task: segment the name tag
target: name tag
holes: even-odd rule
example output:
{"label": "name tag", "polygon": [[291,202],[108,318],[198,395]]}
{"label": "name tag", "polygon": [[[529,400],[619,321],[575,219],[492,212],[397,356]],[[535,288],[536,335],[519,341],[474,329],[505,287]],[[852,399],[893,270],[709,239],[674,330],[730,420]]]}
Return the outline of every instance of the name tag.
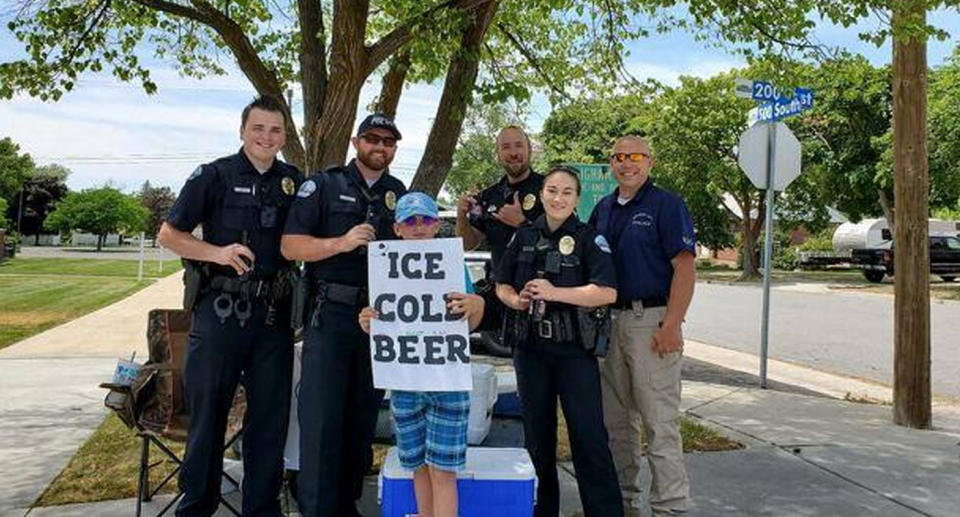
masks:
{"label": "name tag", "polygon": [[340,196],[339,194],[339,199],[343,201],[347,201],[355,203],[357,201],[356,198],[341,194]]}
{"label": "name tag", "polygon": [[234,193],[251,194],[253,190],[249,187],[238,187],[234,186],[233,189]]}

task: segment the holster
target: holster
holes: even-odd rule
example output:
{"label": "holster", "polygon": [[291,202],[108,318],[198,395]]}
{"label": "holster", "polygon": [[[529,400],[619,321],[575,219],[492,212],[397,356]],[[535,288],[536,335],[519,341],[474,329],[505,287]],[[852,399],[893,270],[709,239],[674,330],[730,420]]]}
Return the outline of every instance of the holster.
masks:
{"label": "holster", "polygon": [[294,269],[289,276],[292,291],[291,308],[291,319],[290,324],[292,329],[295,331],[303,327],[304,316],[308,302],[309,294],[309,284],[305,277],[305,271]]}
{"label": "holster", "polygon": [[509,308],[505,308],[504,312],[502,333],[503,339],[503,344],[513,349],[528,339],[530,332],[530,318],[527,311],[519,311]]}
{"label": "holster", "polygon": [[194,261],[186,259],[181,259],[184,270],[183,278],[184,288],[183,306],[184,310],[190,312],[195,305],[203,286],[205,273],[203,265]]}
{"label": "holster", "polygon": [[585,350],[595,356],[600,357],[605,356],[609,348],[609,344],[612,328],[611,310],[609,306],[601,306],[592,308],[580,307],[577,311],[578,316],[577,321],[580,341]]}

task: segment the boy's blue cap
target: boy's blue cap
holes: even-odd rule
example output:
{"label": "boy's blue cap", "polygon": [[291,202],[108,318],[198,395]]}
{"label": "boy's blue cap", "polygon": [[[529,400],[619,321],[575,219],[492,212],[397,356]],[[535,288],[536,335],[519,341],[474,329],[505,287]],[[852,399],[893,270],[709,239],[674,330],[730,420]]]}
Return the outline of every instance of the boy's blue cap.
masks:
{"label": "boy's blue cap", "polygon": [[395,221],[399,223],[416,215],[426,216],[434,218],[439,218],[439,211],[436,202],[427,194],[420,192],[409,192],[401,197],[397,202],[395,213]]}

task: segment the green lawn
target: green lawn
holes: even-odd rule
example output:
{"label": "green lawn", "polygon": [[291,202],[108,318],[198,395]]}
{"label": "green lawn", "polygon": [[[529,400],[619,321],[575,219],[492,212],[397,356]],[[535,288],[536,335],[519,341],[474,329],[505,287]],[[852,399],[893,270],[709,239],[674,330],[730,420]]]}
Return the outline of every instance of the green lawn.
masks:
{"label": "green lawn", "polygon": [[[150,284],[158,277],[156,261],[149,269],[145,268],[144,281],[137,282],[137,263],[122,260],[74,259],[14,259],[0,263],[0,321],[0,348],[103,307],[124,298]],[[179,261],[174,260],[164,264],[164,276],[180,269]]]}
{"label": "green lawn", "polygon": [[[34,506],[48,506],[82,502],[91,502],[134,497],[136,493],[139,462],[140,442],[134,431],[127,428],[116,415],[111,413],[75,455],[66,467],[42,494]],[[160,462],[150,473],[151,490],[175,469],[175,464],[167,458],[155,445],[151,444],[151,462]],[[180,456],[183,452],[183,444],[166,442]],[[177,484],[174,478],[161,493],[175,491]]]}
{"label": "green lawn", "polygon": [[[35,258],[17,258],[0,263],[0,275],[52,275],[63,276],[67,275],[86,276],[137,277],[138,273],[138,260],[102,259]],[[161,273],[158,260],[144,261],[144,278],[159,278],[181,269],[180,259],[164,260]]]}

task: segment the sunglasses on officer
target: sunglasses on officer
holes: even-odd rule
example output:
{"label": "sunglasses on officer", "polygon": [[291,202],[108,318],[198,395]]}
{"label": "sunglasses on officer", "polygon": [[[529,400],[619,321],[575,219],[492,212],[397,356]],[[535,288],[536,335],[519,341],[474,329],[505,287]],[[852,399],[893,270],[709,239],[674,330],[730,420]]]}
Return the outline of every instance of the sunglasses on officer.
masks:
{"label": "sunglasses on officer", "polygon": [[360,136],[364,141],[371,145],[376,145],[382,143],[383,146],[389,148],[395,147],[398,139],[391,137],[384,137],[371,133],[366,133]]}
{"label": "sunglasses on officer", "polygon": [[438,219],[433,217],[420,215],[416,215],[408,218],[402,221],[401,224],[405,226],[413,228],[419,225],[422,225],[427,227],[432,226],[438,223]]}
{"label": "sunglasses on officer", "polygon": [[610,154],[610,159],[615,161],[619,163],[622,163],[628,160],[634,163],[641,163],[644,159],[649,158],[648,154],[640,152],[634,153],[628,153],[618,152]]}

